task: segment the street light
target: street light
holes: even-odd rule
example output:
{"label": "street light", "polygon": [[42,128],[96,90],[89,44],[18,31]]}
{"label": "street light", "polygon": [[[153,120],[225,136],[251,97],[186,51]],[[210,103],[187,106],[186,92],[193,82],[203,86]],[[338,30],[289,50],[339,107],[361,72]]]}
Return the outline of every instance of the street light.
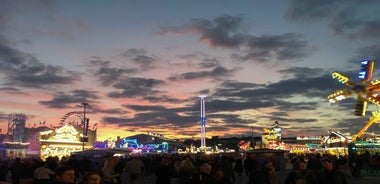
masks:
{"label": "street light", "polygon": [[89,126],[87,125],[86,124],[86,108],[89,104],[84,102],[80,104],[83,105],[84,110],[83,113],[84,111],[83,116],[83,126],[82,141],[81,139],[82,143],[82,152],[84,152],[85,138],[86,126]]}

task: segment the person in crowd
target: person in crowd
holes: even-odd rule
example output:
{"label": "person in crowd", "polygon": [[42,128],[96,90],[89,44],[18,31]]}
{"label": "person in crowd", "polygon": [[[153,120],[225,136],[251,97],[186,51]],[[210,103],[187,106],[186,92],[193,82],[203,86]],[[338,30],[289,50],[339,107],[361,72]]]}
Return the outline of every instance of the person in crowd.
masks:
{"label": "person in crowd", "polygon": [[53,184],[74,184],[75,182],[75,171],[72,167],[68,166],[60,166],[62,167],[58,167],[55,172],[55,182],[54,180]]}
{"label": "person in crowd", "polygon": [[371,167],[370,171],[371,169],[370,173],[373,174],[378,174],[378,170],[380,170],[380,153],[378,152],[377,152],[373,155],[372,156],[370,162],[370,169]]}
{"label": "person in crowd", "polygon": [[251,172],[249,176],[249,184],[278,184],[278,179],[277,174],[273,165],[269,160],[261,160],[258,165],[258,166],[255,171]]}
{"label": "person in crowd", "polygon": [[[45,163],[46,161],[46,164],[47,168],[48,168],[53,171],[55,171],[59,166],[59,161],[60,161],[58,157],[53,157],[49,156],[48,158],[47,156]],[[62,156],[61,160],[65,159]],[[64,165],[63,163],[61,166]]]}
{"label": "person in crowd", "polygon": [[212,184],[232,184],[232,182],[227,179],[224,174],[222,170],[223,169],[217,169],[214,171]]}
{"label": "person in crowd", "polygon": [[345,155],[347,156],[343,155],[340,155],[338,159],[336,160],[336,164],[339,170],[340,170],[344,171],[347,175],[349,177],[351,176],[348,174],[350,174],[348,165],[348,161],[347,157],[349,156]]}
{"label": "person in crowd", "polygon": [[234,171],[237,173],[237,176],[242,176],[242,174],[244,170],[243,164],[243,160],[241,156],[238,156],[235,161]]}
{"label": "person in crowd", "polygon": [[171,168],[169,166],[169,162],[167,158],[162,158],[160,165],[155,172],[156,178],[155,184],[171,184]]}
{"label": "person in crowd", "polygon": [[348,184],[349,182],[349,180],[347,174],[344,172],[335,168],[334,164],[332,159],[326,157],[321,159],[321,163],[323,167],[323,169],[322,171],[318,173],[316,181],[316,183],[321,184]]}
{"label": "person in crowd", "polygon": [[51,183],[51,179],[55,174],[55,172],[48,168],[46,162],[42,162],[40,167],[39,167],[36,169],[35,169],[33,177],[35,182],[36,181],[39,184],[49,184]]}
{"label": "person in crowd", "polygon": [[98,172],[94,171],[89,171],[91,172],[88,172],[84,175],[82,177],[78,183],[79,184],[101,184],[101,177]]}
{"label": "person in crowd", "polygon": [[8,173],[8,169],[7,164],[4,160],[0,160],[0,182],[4,182],[6,181],[6,177]]}
{"label": "person in crowd", "polygon": [[244,168],[246,176],[249,176],[249,173],[256,169],[257,162],[255,158],[255,155],[254,154],[250,154],[244,161]]}
{"label": "person in crowd", "polygon": [[125,170],[128,174],[129,179],[131,184],[137,184],[139,180],[140,176],[143,173],[144,165],[143,163],[137,156],[126,162]]}
{"label": "person in crowd", "polygon": [[181,161],[176,159],[175,159],[171,167],[171,184],[180,184],[180,173]]}
{"label": "person in crowd", "polygon": [[[66,162],[65,166],[66,165],[69,166],[74,169],[75,173],[75,176],[77,180],[80,176],[80,161],[77,157],[76,155],[70,155],[70,156]],[[61,165],[62,167],[62,164]]]}
{"label": "person in crowd", "polygon": [[195,183],[198,184],[208,184],[212,183],[213,179],[212,174],[211,176],[212,166],[208,163],[203,163],[200,167],[200,173],[195,176],[194,179]]}
{"label": "person in crowd", "polygon": [[83,154],[82,159],[79,163],[80,173],[81,176],[83,176],[88,172],[95,171],[94,164],[91,157],[84,155]]}
{"label": "person in crowd", "polygon": [[23,168],[21,161],[21,159],[20,158],[16,158],[14,162],[10,167],[9,169],[11,174],[11,176],[12,184],[19,184],[19,182],[21,171]]}
{"label": "person in crowd", "polygon": [[189,157],[185,157],[181,163],[180,166],[179,176],[180,178],[180,183],[187,183],[191,180],[193,179],[194,174],[196,170],[195,166],[194,165],[190,159]]}
{"label": "person in crowd", "polygon": [[303,157],[295,157],[292,161],[293,166],[293,170],[290,172],[288,174],[286,178],[284,183],[287,184],[301,184],[299,183],[306,184],[313,184],[315,179],[314,178],[312,171],[307,170],[306,167],[306,163],[307,163]]}
{"label": "person in crowd", "polygon": [[362,155],[355,154],[351,154],[353,155],[350,155],[350,161],[349,161],[351,168],[351,172],[353,177],[361,177],[362,163]]}
{"label": "person in crowd", "polygon": [[124,157],[120,157],[119,155],[118,160],[118,162],[116,164],[114,168],[115,172],[119,174],[120,176],[118,177],[117,178],[117,183],[120,184],[122,183],[122,177],[120,177],[123,175],[125,163],[125,159]]}
{"label": "person in crowd", "polygon": [[310,155],[309,160],[307,164],[307,169],[313,171],[315,173],[317,173],[323,168],[320,161],[321,157],[322,156],[318,153],[314,155]]}
{"label": "person in crowd", "polygon": [[121,175],[115,171],[115,167],[118,161],[119,161],[118,157],[113,157],[109,159],[109,160],[105,162],[103,167],[101,171],[103,178],[105,184],[116,184],[118,183],[118,179],[117,178]]}
{"label": "person in crowd", "polygon": [[223,172],[225,178],[231,182],[233,183],[237,180],[236,179],[235,173],[233,167],[234,160],[232,156],[222,156],[221,159],[221,168]]}

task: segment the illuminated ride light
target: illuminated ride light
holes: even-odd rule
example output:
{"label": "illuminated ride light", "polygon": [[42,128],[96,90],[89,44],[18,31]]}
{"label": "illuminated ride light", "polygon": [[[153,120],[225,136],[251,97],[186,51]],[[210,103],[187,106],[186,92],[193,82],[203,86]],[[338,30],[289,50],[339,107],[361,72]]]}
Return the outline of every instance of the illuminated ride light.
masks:
{"label": "illuminated ride light", "polygon": [[349,78],[337,72],[333,72],[332,77],[332,78],[336,79],[340,82],[350,87],[354,87],[355,85],[351,82]]}
{"label": "illuminated ride light", "polygon": [[379,106],[380,102],[380,97],[377,97],[377,94],[372,94],[372,95],[367,97],[366,100],[374,104]]}
{"label": "illuminated ride light", "polygon": [[339,90],[328,96],[328,100],[332,103],[334,103],[338,101],[340,101],[349,97],[353,94],[353,91],[347,90]]}
{"label": "illuminated ride light", "polygon": [[372,81],[368,84],[367,89],[368,91],[375,92],[380,92],[380,79],[379,79]]}
{"label": "illuminated ride light", "polygon": [[366,82],[370,80],[372,77],[374,65],[374,61],[372,60],[364,60],[362,61],[361,62],[361,69],[359,73],[358,72],[358,77],[362,82]]}

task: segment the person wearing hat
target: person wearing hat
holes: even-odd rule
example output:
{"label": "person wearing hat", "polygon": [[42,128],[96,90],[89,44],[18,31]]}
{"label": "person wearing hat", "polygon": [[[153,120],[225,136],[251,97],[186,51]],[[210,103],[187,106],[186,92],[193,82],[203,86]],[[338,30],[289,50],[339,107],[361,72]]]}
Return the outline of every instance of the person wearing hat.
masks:
{"label": "person wearing hat", "polygon": [[330,184],[348,184],[349,182],[349,180],[347,174],[343,171],[335,168],[334,163],[332,159],[326,157],[321,159],[321,163],[323,167],[323,169],[322,171],[318,173],[316,181],[317,183]]}
{"label": "person wearing hat", "polygon": [[306,169],[306,163],[307,163],[303,157],[297,157],[292,160],[293,168],[293,170],[289,172],[286,178],[285,183],[286,184],[310,184],[314,183],[315,179],[314,178],[313,172]]}

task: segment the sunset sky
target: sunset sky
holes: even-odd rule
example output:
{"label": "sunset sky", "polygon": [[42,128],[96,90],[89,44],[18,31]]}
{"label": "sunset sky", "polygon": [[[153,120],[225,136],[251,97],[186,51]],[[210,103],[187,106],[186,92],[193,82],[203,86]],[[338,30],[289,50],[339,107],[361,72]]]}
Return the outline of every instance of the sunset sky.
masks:
{"label": "sunset sky", "polygon": [[[150,131],[163,134],[172,138],[200,138],[200,95],[206,95],[206,137],[217,136],[222,137],[260,135],[264,127],[271,127],[277,120],[283,130],[283,136],[315,135],[328,134],[328,129],[354,134],[370,119],[371,111],[379,109],[371,103],[365,117],[354,116],[355,96],[334,104],[328,103],[327,96],[336,90],[348,88],[331,78],[331,73],[337,71],[348,76],[356,83],[361,60],[368,59],[380,60],[380,0],[269,0],[263,1],[241,0],[195,0],[189,1],[167,0],[107,0],[66,0],[62,1],[44,0],[1,0],[0,5],[0,129],[6,134],[10,113],[22,113],[28,116],[26,126],[31,127],[45,121],[48,126],[57,126],[63,115],[75,111],[83,111],[82,102],[89,103],[86,116],[90,119],[90,128],[97,124],[98,140],[127,136]],[[374,79],[380,78],[380,64],[375,63]],[[367,131],[380,133],[379,124],[373,126]],[[66,122],[75,121],[75,117],[69,117]]]}

